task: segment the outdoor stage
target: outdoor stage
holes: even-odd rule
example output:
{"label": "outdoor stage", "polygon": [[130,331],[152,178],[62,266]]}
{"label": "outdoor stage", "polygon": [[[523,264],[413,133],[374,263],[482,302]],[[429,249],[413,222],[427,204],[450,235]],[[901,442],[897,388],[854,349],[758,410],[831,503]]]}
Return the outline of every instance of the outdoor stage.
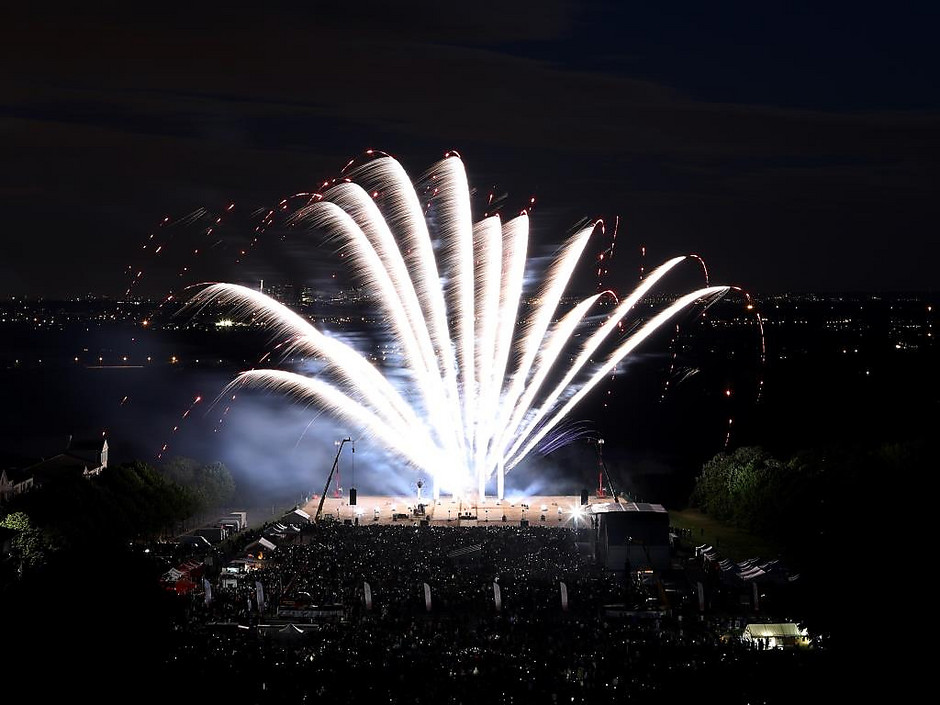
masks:
{"label": "outdoor stage", "polygon": [[[321,519],[328,518],[336,521],[359,520],[359,524],[417,524],[425,518],[432,525],[466,526],[504,523],[518,525],[526,519],[530,526],[573,526],[576,513],[581,527],[588,514],[588,507],[581,506],[581,496],[532,496],[524,498],[506,498],[501,501],[489,496],[482,503],[445,496],[436,501],[429,498],[419,499],[415,496],[391,496],[357,495],[356,505],[350,505],[348,495],[337,497],[331,493],[323,501]],[[317,495],[300,509],[315,519],[320,499]],[[598,497],[594,494],[587,497],[590,504],[611,502],[609,497]],[[416,511],[419,503],[424,504],[424,512]]]}

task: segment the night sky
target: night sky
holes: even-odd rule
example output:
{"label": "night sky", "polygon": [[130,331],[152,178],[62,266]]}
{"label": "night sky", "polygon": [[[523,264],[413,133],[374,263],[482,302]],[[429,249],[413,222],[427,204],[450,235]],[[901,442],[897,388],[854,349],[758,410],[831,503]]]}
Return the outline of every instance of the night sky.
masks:
{"label": "night sky", "polygon": [[921,291],[937,289],[940,122],[935,35],[939,11],[934,3],[747,3],[379,2],[361,0],[354,3],[253,3],[249,9],[220,9],[204,3],[60,3],[4,9],[0,23],[0,164],[0,294],[51,297],[87,293],[119,295],[127,283],[125,270],[143,237],[164,217],[235,202],[247,209],[269,206],[336,175],[349,159],[372,147],[394,154],[415,177],[452,148],[463,156],[472,186],[509,193],[521,204],[535,195],[534,237],[559,241],[580,218],[622,218],[621,248],[645,247],[653,264],[680,253],[703,255],[715,282],[737,284],[754,293],[788,291]]}

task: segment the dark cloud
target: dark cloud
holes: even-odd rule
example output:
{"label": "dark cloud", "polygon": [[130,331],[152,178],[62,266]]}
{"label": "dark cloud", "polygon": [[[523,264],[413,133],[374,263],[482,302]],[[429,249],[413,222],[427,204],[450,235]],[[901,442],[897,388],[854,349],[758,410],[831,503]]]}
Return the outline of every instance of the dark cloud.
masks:
{"label": "dark cloud", "polygon": [[[4,241],[1,273],[12,292],[42,289],[40,278],[23,276],[24,262],[39,262],[46,273],[56,266],[41,255],[53,245],[64,263],[93,257],[101,268],[164,214],[228,199],[267,205],[335,174],[346,160],[370,147],[392,152],[416,175],[448,149],[457,148],[466,158],[471,180],[484,189],[496,183],[521,197],[538,195],[557,237],[580,217],[623,215],[636,237],[663,252],[700,251],[733,281],[751,280],[757,289],[932,288],[936,279],[927,263],[940,254],[922,229],[937,216],[928,186],[937,179],[940,116],[911,93],[905,110],[895,93],[880,106],[873,96],[865,110],[838,109],[831,101],[773,101],[745,80],[736,91],[703,81],[696,67],[733,56],[775,67],[779,60],[741,40],[750,35],[776,47],[786,46],[768,24],[734,18],[727,29],[702,19],[701,33],[739,42],[735,55],[726,42],[706,41],[679,22],[641,14],[629,21],[613,6],[520,3],[449,6],[426,2],[397,5],[368,2],[353,6],[319,3],[230,10],[212,8],[87,10],[83,4],[54,14],[20,9],[4,25],[0,58],[9,69],[0,81],[0,155],[6,167],[0,179],[0,207],[12,231],[33,233],[31,243]],[[666,69],[651,70],[649,41],[642,39],[643,24],[651,35],[669,30],[687,45],[660,48]],[[816,44],[800,48],[820,62],[835,55]],[[829,259],[840,254],[856,259],[843,271],[833,271]],[[857,33],[832,34],[854,52],[860,47]],[[889,232],[895,248],[884,254],[878,244]],[[877,264],[862,261],[865,252],[880,252]],[[871,39],[883,54],[886,40],[880,35]],[[790,18],[781,26],[792,32],[799,26]],[[820,40],[809,28],[800,37]]]}

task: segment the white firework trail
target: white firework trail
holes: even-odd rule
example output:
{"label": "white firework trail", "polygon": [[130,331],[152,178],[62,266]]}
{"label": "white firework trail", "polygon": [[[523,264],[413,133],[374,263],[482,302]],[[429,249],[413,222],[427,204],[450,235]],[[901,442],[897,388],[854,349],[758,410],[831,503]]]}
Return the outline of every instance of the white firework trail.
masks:
{"label": "white firework trail", "polygon": [[708,286],[685,294],[622,340],[619,326],[639,300],[686,257],[674,257],[644,277],[639,286],[608,313],[598,310],[601,301],[614,295],[603,291],[570,304],[571,279],[597,223],[581,229],[559,248],[532,299],[524,296],[530,220],[526,211],[504,223],[497,214],[473,224],[467,175],[459,155],[447,156],[426,174],[424,201],[399,163],[385,154],[351,170],[344,180],[330,184],[292,217],[294,224],[325,231],[372,298],[400,352],[400,369],[387,376],[369,361],[367,353],[324,333],[300,315],[258,291],[233,284],[208,284],[189,300],[187,308],[223,303],[291,341],[287,349],[313,356],[322,364],[314,377],[275,369],[249,370],[238,375],[223,392],[249,385],[288,395],[351,426],[359,439],[370,438],[414,469],[432,478],[434,494],[484,495],[494,479],[498,498],[503,499],[506,474],[549,437],[583,399],[646,339],[683,310],[716,302],[730,287]]}

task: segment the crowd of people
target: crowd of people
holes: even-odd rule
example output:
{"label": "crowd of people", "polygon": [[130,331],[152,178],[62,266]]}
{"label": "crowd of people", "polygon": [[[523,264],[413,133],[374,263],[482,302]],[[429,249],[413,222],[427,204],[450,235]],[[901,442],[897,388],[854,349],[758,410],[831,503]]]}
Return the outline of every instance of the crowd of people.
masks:
{"label": "crowd of people", "polygon": [[[644,581],[641,574],[609,571],[585,553],[574,530],[562,527],[361,525],[324,522],[309,525],[268,555],[263,567],[246,574],[234,588],[211,584],[208,593],[192,594],[163,666],[165,675],[219,697],[230,686],[250,702],[411,703],[520,702],[534,697],[543,702],[673,702],[678,698],[720,694],[725,703],[790,701],[780,680],[819,675],[828,667],[824,649],[758,651],[734,637],[739,616],[702,610],[693,593],[665,595],[660,581]],[[319,614],[315,607],[337,607]]]}

